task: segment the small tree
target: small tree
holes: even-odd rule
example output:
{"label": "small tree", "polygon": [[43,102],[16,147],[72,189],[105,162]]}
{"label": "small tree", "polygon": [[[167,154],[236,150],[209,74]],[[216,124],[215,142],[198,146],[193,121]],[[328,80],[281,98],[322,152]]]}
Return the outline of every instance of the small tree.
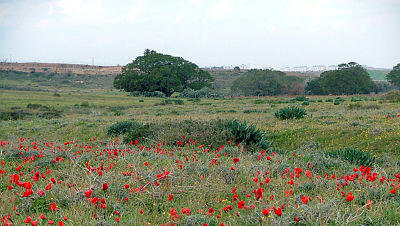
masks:
{"label": "small tree", "polygon": [[187,88],[198,90],[204,87],[211,87],[211,82],[213,79],[209,73],[200,69],[197,65],[182,58],[159,53],[146,49],[143,56],[137,57],[132,63],[128,64],[122,68],[122,73],[116,76],[114,83],[114,87],[128,92],[138,91],[143,92],[150,92],[159,91],[163,93],[167,96],[171,96],[175,92],[180,92]]}
{"label": "small tree", "polygon": [[388,81],[396,86],[399,86],[400,88],[400,63],[393,67],[393,70],[390,71],[386,76],[386,77]]}

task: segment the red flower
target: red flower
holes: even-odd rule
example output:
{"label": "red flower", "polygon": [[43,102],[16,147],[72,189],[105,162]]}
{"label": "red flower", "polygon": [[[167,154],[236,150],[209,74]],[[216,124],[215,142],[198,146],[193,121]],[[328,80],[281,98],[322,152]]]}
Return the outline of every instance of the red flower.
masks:
{"label": "red flower", "polygon": [[281,216],[282,214],[282,209],[280,208],[276,209],[274,210],[276,211],[274,211],[276,215]]}
{"label": "red flower", "polygon": [[168,201],[171,201],[173,198],[173,194],[169,194],[168,197]]}
{"label": "red flower", "polygon": [[263,209],[262,212],[263,215],[265,216],[269,215],[269,209]]}
{"label": "red flower", "polygon": [[32,219],[29,215],[24,222],[25,223],[30,223]]}
{"label": "red flower", "polygon": [[354,197],[350,191],[346,196],[346,201],[349,202],[353,200],[354,198]]}
{"label": "red flower", "polygon": [[245,202],[242,200],[238,202],[238,208],[241,209],[245,206]]}
{"label": "red flower", "polygon": [[107,183],[103,183],[102,188],[104,191],[108,189],[108,184]]}
{"label": "red flower", "polygon": [[117,217],[115,218],[116,222],[119,222],[121,220],[119,219],[121,218]]}
{"label": "red flower", "polygon": [[239,161],[239,158],[233,158],[233,162],[236,163],[240,162]]}
{"label": "red flower", "polygon": [[130,186],[129,184],[125,184],[124,186],[127,190]]}
{"label": "red flower", "polygon": [[45,194],[43,190],[39,190],[37,193],[38,195],[42,197],[43,195],[44,197],[44,193]]}
{"label": "red flower", "polygon": [[83,193],[85,193],[85,197],[90,197],[92,194],[92,190],[88,190]]}
{"label": "red flower", "polygon": [[395,188],[389,192],[391,192],[391,194],[396,194],[396,188]]}
{"label": "red flower", "polygon": [[51,202],[49,209],[52,211],[58,211],[58,209],[57,205],[53,202],[52,204]]}
{"label": "red flower", "polygon": [[307,204],[309,200],[310,199],[306,196],[301,196],[301,202],[302,200],[303,204]]}

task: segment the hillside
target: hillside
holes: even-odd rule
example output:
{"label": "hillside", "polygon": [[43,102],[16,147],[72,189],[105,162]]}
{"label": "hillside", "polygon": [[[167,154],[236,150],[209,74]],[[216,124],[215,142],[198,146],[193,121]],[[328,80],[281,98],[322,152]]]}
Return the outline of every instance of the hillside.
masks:
{"label": "hillside", "polygon": [[[97,66],[74,64],[42,63],[0,63],[0,89],[33,90],[49,91],[68,90],[86,91],[92,89],[104,89],[109,90],[113,89],[113,81],[116,75],[121,72],[121,66]],[[217,90],[225,94],[230,93],[230,88],[234,80],[248,71],[246,70],[236,71],[230,70],[206,69],[214,78],[213,87]],[[297,76],[304,78],[306,82],[314,78],[319,76],[321,72],[284,72],[288,75]],[[379,70],[370,68],[368,71],[373,80],[386,81],[385,77],[389,70]]]}
{"label": "hillside", "polygon": [[71,64],[49,63],[10,63],[0,62],[0,70],[8,70],[26,72],[43,72],[64,74],[65,73],[79,74],[96,75],[115,75],[121,72],[121,66],[96,66],[77,64]]}

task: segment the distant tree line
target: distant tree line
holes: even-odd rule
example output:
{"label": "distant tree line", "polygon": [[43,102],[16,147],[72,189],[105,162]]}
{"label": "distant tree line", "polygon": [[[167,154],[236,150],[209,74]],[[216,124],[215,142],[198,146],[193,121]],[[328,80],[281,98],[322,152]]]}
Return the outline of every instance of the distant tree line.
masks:
{"label": "distant tree line", "polygon": [[251,70],[246,73],[242,76],[235,80],[232,85],[231,90],[233,95],[256,96],[271,96],[283,94],[298,94],[303,93],[304,89],[304,79],[296,76],[287,76],[284,72],[272,70]]}

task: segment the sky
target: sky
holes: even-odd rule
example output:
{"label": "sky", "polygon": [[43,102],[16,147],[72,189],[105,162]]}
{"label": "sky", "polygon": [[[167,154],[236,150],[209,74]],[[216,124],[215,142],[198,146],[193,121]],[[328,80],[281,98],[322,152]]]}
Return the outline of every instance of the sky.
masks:
{"label": "sky", "polygon": [[269,67],[328,65],[334,65],[351,61],[374,67],[391,68],[400,62],[400,0],[166,0],[0,0],[0,61],[72,63],[91,64],[93,58],[96,65],[125,65],[133,60],[147,49],[176,56],[180,56],[201,66],[239,65],[244,64],[250,67]]}

